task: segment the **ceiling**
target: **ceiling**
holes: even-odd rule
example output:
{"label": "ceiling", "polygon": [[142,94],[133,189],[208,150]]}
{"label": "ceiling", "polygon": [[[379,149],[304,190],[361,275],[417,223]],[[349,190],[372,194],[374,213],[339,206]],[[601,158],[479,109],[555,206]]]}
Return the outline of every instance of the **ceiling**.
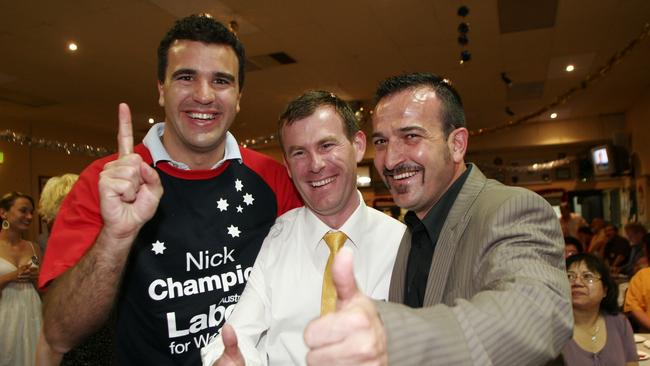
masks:
{"label": "ceiling", "polygon": [[[223,21],[236,20],[252,67],[259,70],[247,72],[240,114],[232,130],[240,141],[273,133],[277,117],[286,103],[306,89],[325,88],[345,98],[368,106],[377,83],[385,77],[408,71],[430,71],[449,78],[463,97],[470,130],[503,124],[542,108],[594,72],[639,35],[650,18],[650,0],[371,0],[287,1],[243,0],[94,0],[44,1],[0,1],[0,128],[4,119],[22,122],[65,125],[114,132],[117,104],[125,100],[132,108],[136,129],[141,135],[148,127],[147,118],[164,119],[163,111],[157,104],[155,51],[159,41],[175,19],[191,13],[206,12]],[[563,120],[626,112],[650,87],[650,40],[645,39],[595,83],[554,109]],[[458,24],[464,21],[470,24],[468,49],[473,57],[470,62],[459,64]],[[288,65],[268,65],[270,53],[284,52],[297,61]],[[463,19],[456,14],[460,5],[466,5],[471,12]],[[73,54],[66,49],[68,41],[78,42],[79,50]],[[501,78],[502,71],[514,83],[509,89]],[[569,62],[577,68],[570,74],[563,70]],[[533,119],[549,120],[551,110]],[[505,111],[507,106],[515,115],[510,117]]]}

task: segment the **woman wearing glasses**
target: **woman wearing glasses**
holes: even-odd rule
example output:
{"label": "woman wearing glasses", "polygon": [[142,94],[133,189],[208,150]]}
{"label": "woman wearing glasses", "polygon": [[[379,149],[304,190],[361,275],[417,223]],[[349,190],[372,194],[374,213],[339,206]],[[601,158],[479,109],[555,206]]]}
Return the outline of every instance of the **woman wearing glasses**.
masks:
{"label": "woman wearing glasses", "polygon": [[638,365],[638,358],[632,329],[627,319],[617,309],[618,288],[601,259],[591,254],[581,253],[569,257],[566,261],[568,277],[571,287],[573,311],[575,323],[573,337],[565,346],[562,353],[566,365],[602,365],[607,366],[628,365]]}
{"label": "woman wearing glasses", "polygon": [[29,230],[33,217],[34,204],[31,197],[17,192],[12,192],[0,198],[0,219],[1,223],[0,238],[0,365],[33,365],[36,345],[41,324],[41,302],[38,294],[34,286],[38,276],[38,264],[40,260],[40,251],[38,247],[23,239],[24,234]]}

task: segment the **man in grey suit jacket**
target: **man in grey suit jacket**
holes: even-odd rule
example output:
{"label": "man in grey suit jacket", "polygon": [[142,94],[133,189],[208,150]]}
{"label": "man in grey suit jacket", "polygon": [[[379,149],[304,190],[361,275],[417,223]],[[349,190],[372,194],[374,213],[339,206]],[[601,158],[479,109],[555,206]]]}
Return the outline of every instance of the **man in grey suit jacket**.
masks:
{"label": "man in grey suit jacket", "polygon": [[358,292],[351,276],[351,259],[349,253],[341,253],[334,264],[333,273],[339,296],[336,312],[312,321],[305,332],[305,339],[310,349],[307,358],[309,364],[478,365],[541,365],[557,356],[565,342],[571,337],[573,323],[568,280],[564,268],[563,241],[558,221],[550,205],[542,198],[528,190],[505,186],[484,176],[477,167],[464,161],[469,136],[460,97],[447,81],[431,74],[407,74],[384,80],[377,91],[377,103],[373,119],[373,141],[376,150],[375,164],[398,206],[409,209],[405,219],[412,234],[412,239],[403,241],[398,253],[391,283],[390,303],[373,302]]}

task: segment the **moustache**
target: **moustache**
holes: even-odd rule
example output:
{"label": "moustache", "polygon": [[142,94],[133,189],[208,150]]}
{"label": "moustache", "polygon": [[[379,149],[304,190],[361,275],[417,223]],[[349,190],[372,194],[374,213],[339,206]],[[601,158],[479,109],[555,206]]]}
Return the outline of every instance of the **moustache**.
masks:
{"label": "moustache", "polygon": [[383,168],[383,175],[387,177],[393,177],[394,175],[398,175],[407,172],[415,172],[424,170],[424,166],[417,164],[408,164],[404,163],[406,164],[401,164],[392,169]]}

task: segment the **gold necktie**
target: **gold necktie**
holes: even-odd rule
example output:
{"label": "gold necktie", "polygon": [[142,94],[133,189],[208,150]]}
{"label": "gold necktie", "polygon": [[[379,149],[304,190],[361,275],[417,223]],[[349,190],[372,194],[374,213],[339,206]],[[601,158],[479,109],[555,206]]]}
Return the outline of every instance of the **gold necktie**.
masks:
{"label": "gold necktie", "polygon": [[336,289],[333,283],[331,272],[331,268],[334,258],[345,242],[348,237],[342,232],[338,231],[336,232],[328,232],[323,238],[330,250],[330,254],[326,266],[323,277],[321,309],[321,315],[334,311],[336,308],[336,304],[337,296]]}

